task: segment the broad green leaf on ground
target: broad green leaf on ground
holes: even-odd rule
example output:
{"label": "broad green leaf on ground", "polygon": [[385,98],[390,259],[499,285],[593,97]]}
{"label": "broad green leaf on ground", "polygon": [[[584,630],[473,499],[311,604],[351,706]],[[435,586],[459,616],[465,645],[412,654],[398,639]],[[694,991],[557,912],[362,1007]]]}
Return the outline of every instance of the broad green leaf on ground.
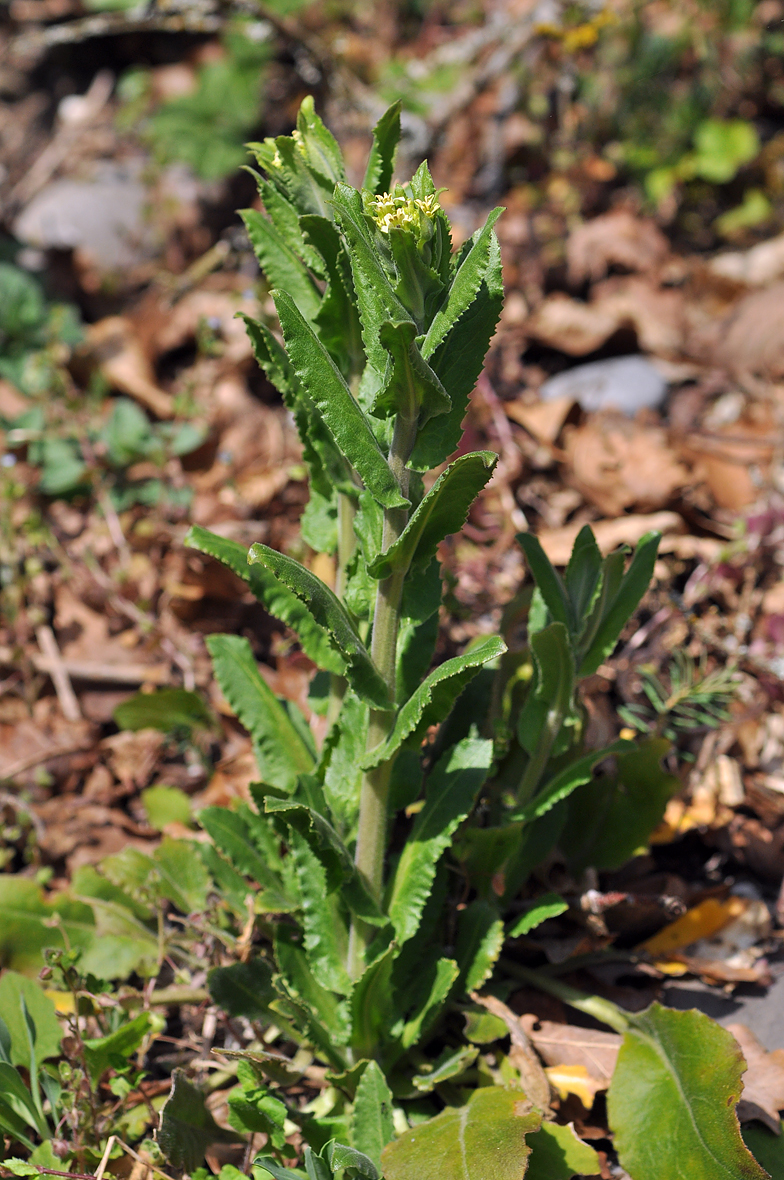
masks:
{"label": "broad green leaf on ground", "polygon": [[114,711],[114,720],[121,729],[136,731],[147,728],[152,728],[166,732],[182,729],[190,730],[200,727],[210,727],[214,725],[214,717],[198,693],[176,688],[163,688],[151,693],[138,693],[121,703]]}
{"label": "broad green leaf on ground", "polygon": [[378,709],[390,708],[386,686],[359,637],[343,605],[334,593],[317,577],[298,562],[260,543],[251,546],[248,560],[251,565],[258,564],[266,568],[303,602],[317,624],[331,635],[336,647],[347,663],[345,673],[356,693]]}
{"label": "broad green leaf on ground", "polygon": [[45,993],[39,983],[13,970],[6,970],[0,977],[0,1014],[10,1036],[10,1048],[9,1053],[11,1064],[30,1067],[30,1050],[27,1027],[21,1004],[22,997],[35,1027],[35,1055],[39,1062],[59,1055],[63,1032],[57,1017],[54,1002]]}
{"label": "broad green leaf on ground", "polygon": [[190,797],[180,788],[160,784],[141,790],[141,800],[149,825],[161,832],[168,824],[174,822],[187,825],[191,819],[191,806]]}
{"label": "broad green leaf on ground", "polygon": [[110,1066],[114,1057],[122,1057],[127,1058],[139,1048],[147,1035],[154,1030],[156,1021],[158,1031],[162,1031],[162,1022],[158,1017],[154,1018],[150,1013],[142,1013],[123,1024],[114,1032],[104,1037],[84,1040],[84,1054],[91,1081],[95,1085]]}
{"label": "broad green leaf on ground", "polygon": [[89,903],[93,911],[95,923],[95,938],[82,954],[79,964],[81,971],[105,980],[124,979],[134,972],[147,977],[154,975],[160,970],[160,949],[157,936],[144,922],[139,919],[128,905],[115,901],[93,896],[85,897],[79,899]]}
{"label": "broad green leaf on ground", "polygon": [[222,806],[203,809],[198,816],[199,822],[236,869],[252,879],[262,890],[260,900],[267,912],[290,912],[295,906],[294,901],[285,894],[282,883],[258,849],[246,822],[242,816]]}
{"label": "broad green leaf on ground", "polygon": [[484,900],[475,899],[458,916],[458,929],[455,947],[455,957],[460,968],[459,987],[462,992],[470,993],[480,987],[492,974],[504,941],[504,931],[503,922],[496,907]]}
{"label": "broad green leaf on ground", "polygon": [[523,1180],[531,1149],[525,1138],[538,1130],[541,1124],[541,1113],[533,1110],[523,1091],[489,1086],[475,1090],[466,1106],[447,1108],[433,1119],[410,1130],[385,1148],[382,1157],[382,1169],[387,1180]]}
{"label": "broad green leaf on ground", "polygon": [[207,637],[206,643],[212,657],[215,675],[222,692],[235,714],[251,735],[261,778],[270,785],[292,793],[296,787],[298,775],[313,770],[314,754],[292,722],[288,712],[269,687],[260,673],[249,642],[242,636],[217,634]]}
{"label": "broad green leaf on ground", "polygon": [[447,467],[415,510],[399,539],[385,552],[369,563],[368,569],[374,578],[384,579],[397,570],[408,570],[412,564],[425,566],[435,554],[439,543],[447,536],[460,530],[465,523],[470,506],[490,478],[497,462],[497,455],[489,451],[479,451],[460,457]]}
{"label": "broad green leaf on ground", "polygon": [[743,1090],[741,1076],[746,1065],[740,1048],[732,1035],[698,1010],[676,1011],[654,1003],[648,1010],[630,1018],[631,1026],[625,1034],[608,1093],[608,1117],[620,1163],[637,1180],[660,1180],[664,1177],[688,1176],[690,1180],[765,1180],[766,1174],[743,1144],[735,1108]]}
{"label": "broad green leaf on ground", "polygon": [[83,949],[90,946],[95,936],[95,919],[89,906],[60,894],[52,903],[46,900],[42,889],[32,879],[11,874],[0,874],[0,962],[6,967],[34,977],[44,965],[42,950],[46,947],[68,947]]}
{"label": "broad green leaf on ground", "polygon": [[500,207],[491,211],[483,227],[474,234],[467,250],[463,253],[443,307],[434,316],[422,345],[422,353],[425,358],[431,357],[450,331],[473,303],[486,276],[494,239],[493,227],[504,210]]}
{"label": "broad green leaf on ground", "polygon": [[650,835],[662,820],[668,801],[681,785],[679,779],[663,770],[662,761],[672,746],[666,738],[647,738],[617,758],[617,770],[577,787],[569,802],[568,816],[561,841],[561,846],[571,867],[580,872],[589,865],[598,870],[615,870],[647,845]]}
{"label": "broad green leaf on ground", "polygon": [[313,320],[318,311],[321,299],[320,294],[309,273],[307,268],[275,225],[256,209],[240,210],[252,246],[270,286],[287,291],[303,315],[309,320]]}
{"label": "broad green leaf on ground", "polygon": [[283,290],[273,293],[288,352],[296,372],[340,449],[374,497],[387,508],[404,507],[408,505],[363,413],[334,362],[288,294]]}
{"label": "broad green leaf on ground", "polygon": [[251,1020],[260,1020],[266,1017],[268,1005],[276,994],[272,984],[272,969],[263,959],[255,958],[246,963],[237,962],[225,967],[214,968],[209,974],[207,982],[211,997],[218,1006],[230,1016],[244,1016]]}
{"label": "broad green leaf on ground", "polygon": [[550,918],[558,916],[568,910],[568,903],[556,893],[549,893],[537,899],[532,907],[511,924],[506,936],[511,939],[523,936]]}
{"label": "broad green leaf on ground", "polygon": [[573,1176],[594,1175],[600,1173],[600,1161],[597,1152],[577,1137],[571,1125],[562,1125],[552,1122],[543,1122],[538,1132],[530,1138],[531,1155],[529,1159],[526,1180],[570,1180]]}
{"label": "broad green leaf on ground", "polygon": [[432,885],[438,861],[457,827],[470,812],[492,765],[493,743],[468,737],[443,756],[428,777],[425,804],[418,816],[398,862],[390,892],[388,912],[400,944],[413,936]]}
{"label": "broad green leaf on ground", "polygon": [[423,423],[432,417],[450,411],[451,402],[439,379],[423,358],[415,341],[417,330],[413,321],[407,320],[400,323],[382,323],[379,332],[379,338],[389,357],[384,384],[373,402],[372,413],[380,419],[400,413],[408,420]]}
{"label": "broad green leaf on ground", "polygon": [[269,613],[295,631],[305,652],[317,666],[339,676],[345,671],[346,663],[332,641],[328,632],[316,623],[304,603],[263,565],[249,565],[247,549],[237,542],[217,535],[199,526],[192,526],[185,539],[185,544],[222,562],[243,580]]}
{"label": "broad green leaf on ground", "polygon": [[612,652],[624,627],[633,614],[650,585],[661,535],[656,531],[645,535],[637,545],[631,562],[614,597],[605,604],[596,634],[578,670],[579,678],[593,674],[599,666]]}
{"label": "broad green leaf on ground", "polygon": [[503,654],[507,648],[501,637],[493,636],[481,641],[462,655],[446,661],[433,670],[399,711],[392,730],[387,739],[379,746],[373,749],[362,761],[363,768],[371,769],[390,759],[405,741],[410,739],[414,742],[425,734],[429,727],[444,720],[465,686],[483,665]]}
{"label": "broad green leaf on ground", "polygon": [[632,743],[622,738],[603,749],[594,751],[574,761],[546,783],[538,794],[524,807],[514,813],[514,820],[528,822],[543,815],[571,793],[579,786],[590,781],[595,766],[610,755],[629,753]]}
{"label": "broad green leaf on ground", "polygon": [[373,138],[362,188],[369,190],[376,194],[381,194],[389,191],[394,169],[395,156],[401,133],[401,103],[399,99],[389,107],[376,124],[373,130]]}
{"label": "broad green leaf on ground", "polygon": [[393,1097],[382,1072],[376,1061],[370,1061],[364,1071],[356,1091],[351,1122],[352,1141],[354,1146],[368,1156],[378,1169],[382,1150],[394,1137],[394,1127],[392,1114]]}
{"label": "broad green leaf on ground", "polygon": [[235,1143],[240,1137],[235,1133],[219,1127],[205,1105],[204,1094],[191,1083],[182,1069],[175,1069],[172,1078],[172,1089],[168,1100],[162,1110],[157,1140],[161,1150],[171,1166],[192,1173],[203,1161],[206,1149],[216,1143]]}
{"label": "broad green leaf on ground", "polygon": [[774,1180],[784,1180],[784,1123],[780,1135],[774,1135],[768,1128],[757,1122],[743,1124],[742,1131],[742,1136],[745,1143],[758,1163],[762,1165]]}
{"label": "broad green leaf on ground", "polygon": [[170,901],[184,914],[204,912],[210,883],[206,869],[199,855],[196,845],[190,841],[165,837],[153,855],[154,863],[160,878],[159,893]]}

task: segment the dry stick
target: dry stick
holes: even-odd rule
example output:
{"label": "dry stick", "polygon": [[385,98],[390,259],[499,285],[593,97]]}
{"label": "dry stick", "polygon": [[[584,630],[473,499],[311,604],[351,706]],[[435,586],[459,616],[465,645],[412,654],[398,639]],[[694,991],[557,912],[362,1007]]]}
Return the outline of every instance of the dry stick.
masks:
{"label": "dry stick", "polygon": [[102,1180],[103,1175],[107,1165],[111,1151],[117,1138],[117,1135],[111,1135],[108,1139],[104,1152],[95,1175],[95,1180]]}
{"label": "dry stick", "polygon": [[64,716],[68,721],[75,722],[81,720],[82,715],[78,700],[75,694],[52,629],[46,625],[41,625],[36,630],[36,635],[40,647],[50,666],[49,674],[53,683]]}
{"label": "dry stick", "polygon": [[88,747],[83,744],[71,744],[61,747],[56,747],[47,751],[40,751],[35,755],[17,760],[4,770],[0,770],[0,782],[11,780],[19,774],[44,763],[52,759],[72,754],[84,752]]}

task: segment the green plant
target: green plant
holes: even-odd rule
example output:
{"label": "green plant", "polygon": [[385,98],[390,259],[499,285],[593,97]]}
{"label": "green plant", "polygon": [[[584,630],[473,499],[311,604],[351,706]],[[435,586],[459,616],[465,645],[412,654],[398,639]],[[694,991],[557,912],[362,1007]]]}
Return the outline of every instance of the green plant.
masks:
{"label": "green plant", "polygon": [[654,733],[675,741],[679,734],[701,729],[713,729],[729,718],[728,707],[737,695],[738,677],[734,668],[717,668],[710,672],[706,671],[704,658],[698,663],[685,652],[676,649],[667,668],[667,684],[662,680],[650,666],[641,665],[638,670],[647,702],[619,707],[619,714],[627,724],[644,733]]}

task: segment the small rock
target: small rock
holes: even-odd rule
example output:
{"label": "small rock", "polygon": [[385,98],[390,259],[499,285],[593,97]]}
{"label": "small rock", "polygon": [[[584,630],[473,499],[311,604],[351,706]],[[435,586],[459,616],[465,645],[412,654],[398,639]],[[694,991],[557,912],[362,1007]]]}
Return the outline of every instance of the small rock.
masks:
{"label": "small rock", "polygon": [[659,408],[667,392],[667,383],[650,361],[639,355],[630,355],[580,365],[559,374],[545,382],[539,390],[540,397],[547,401],[570,396],[586,411],[596,411],[612,407],[630,416],[644,408]]}

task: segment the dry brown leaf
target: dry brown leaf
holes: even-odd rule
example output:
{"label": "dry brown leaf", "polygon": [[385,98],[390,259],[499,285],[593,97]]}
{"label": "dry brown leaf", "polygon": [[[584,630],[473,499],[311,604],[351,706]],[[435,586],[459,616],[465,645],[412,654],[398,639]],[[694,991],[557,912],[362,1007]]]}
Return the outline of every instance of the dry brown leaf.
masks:
{"label": "dry brown leaf", "polygon": [[618,328],[619,322],[614,309],[607,310],[573,299],[563,293],[555,293],[547,298],[527,321],[525,331],[528,336],[544,344],[573,356],[583,356],[601,347]]}
{"label": "dry brown leaf", "polygon": [[524,427],[537,441],[547,444],[554,444],[559,435],[566,419],[575,403],[572,397],[567,396],[528,405],[520,399],[504,403],[504,410],[511,419]]}
{"label": "dry brown leaf", "polygon": [[511,1042],[509,1061],[518,1072],[525,1092],[535,1104],[545,1111],[549,1108],[551,1100],[551,1089],[549,1080],[532,1046],[531,1041],[523,1027],[521,1019],[505,1004],[499,999],[491,995],[482,996],[476,993],[471,993],[471,999],[502,1020],[509,1031]]}
{"label": "dry brown leaf", "polygon": [[774,421],[750,421],[743,419],[710,432],[695,432],[687,436],[681,448],[683,457],[695,464],[695,476],[705,481],[718,507],[737,511],[757,501],[765,488],[769,486],[771,477],[771,465],[777,446],[780,442],[780,425]]}
{"label": "dry brown leaf", "polygon": [[132,322],[124,316],[112,316],[99,321],[89,327],[87,331],[86,353],[97,363],[102,374],[113,388],[127,394],[144,405],[160,418],[167,419],[175,416],[172,397],[157,386],[152,366],[138,339]]}
{"label": "dry brown leaf", "polygon": [[740,377],[749,374],[756,374],[768,379],[784,377],[784,282],[778,282],[767,288],[753,292],[740,300],[724,325],[717,351],[719,361]]}
{"label": "dry brown leaf", "polygon": [[747,1069],[743,1076],[743,1092],[737,1108],[738,1117],[743,1121],[758,1119],[766,1124],[774,1134],[781,1134],[780,1111],[784,1110],[784,1049],[766,1051],[752,1031],[741,1022],[725,1026],[740,1045],[747,1064]]}
{"label": "dry brown leaf", "polygon": [[36,717],[24,717],[10,724],[0,724],[0,780],[12,778],[65,755],[90,748],[94,739],[93,726],[87,721],[65,721],[58,709],[52,717],[42,722]]}
{"label": "dry brown leaf", "polygon": [[[614,520],[592,522],[591,526],[602,554],[610,553],[621,544],[636,545],[647,532],[653,530],[665,533],[659,552],[669,552],[679,542],[690,538],[673,536],[674,530],[685,528],[681,516],[669,510],[651,514],[622,516]],[[572,524],[560,528],[542,530],[536,534],[553,565],[567,565],[574,542],[583,524]]]}
{"label": "dry brown leaf", "polygon": [[740,917],[748,907],[748,900],[737,896],[731,896],[723,900],[710,896],[687,911],[643,943],[638,949],[653,955],[666,955],[684,948],[701,939],[709,938]]}
{"label": "dry brown leaf", "polygon": [[680,358],[684,343],[686,324],[683,292],[677,289],[656,287],[649,280],[639,277],[616,277],[599,284],[593,289],[591,306],[608,318],[614,318],[617,327],[627,326],[633,328],[641,349],[652,354]]}
{"label": "dry brown leaf", "polygon": [[762,242],[744,251],[730,251],[720,254],[708,263],[708,267],[717,275],[753,286],[765,285],[784,275],[784,234],[780,234],[770,240]]}
{"label": "dry brown leaf", "polygon": [[149,782],[166,739],[164,734],[155,729],[149,728],[136,731],[123,731],[105,738],[101,743],[101,748],[109,751],[108,763],[116,778],[127,788],[143,788]]}
{"label": "dry brown leaf", "polygon": [[689,472],[670,447],[665,430],[661,427],[630,420],[618,412],[604,411],[593,416],[581,426],[565,429],[564,448],[570,470],[570,483],[608,516],[617,516],[625,510],[634,507],[642,511],[650,511],[663,506],[677,490],[689,482]]}
{"label": "dry brown leaf", "polygon": [[151,343],[156,355],[175,350],[195,339],[205,323],[211,329],[219,331],[224,343],[223,361],[235,365],[244,363],[252,357],[252,349],[243,320],[236,318],[238,311],[257,316],[259,307],[254,299],[243,299],[239,293],[202,289],[189,292],[156,317]]}
{"label": "dry brown leaf", "polygon": [[660,265],[670,253],[667,239],[652,220],[638,217],[627,210],[619,209],[599,216],[582,224],[570,233],[566,249],[570,282],[578,284],[588,279],[594,281],[603,277],[612,265],[618,265],[633,271],[648,271]]}
{"label": "dry brown leaf", "polygon": [[546,1021],[538,1021],[533,1014],[522,1014],[519,1019],[525,1031],[539,1054],[549,1066],[568,1065],[583,1066],[591,1077],[600,1083],[601,1089],[606,1089],[610,1082],[615,1066],[622,1039],[619,1034]]}

